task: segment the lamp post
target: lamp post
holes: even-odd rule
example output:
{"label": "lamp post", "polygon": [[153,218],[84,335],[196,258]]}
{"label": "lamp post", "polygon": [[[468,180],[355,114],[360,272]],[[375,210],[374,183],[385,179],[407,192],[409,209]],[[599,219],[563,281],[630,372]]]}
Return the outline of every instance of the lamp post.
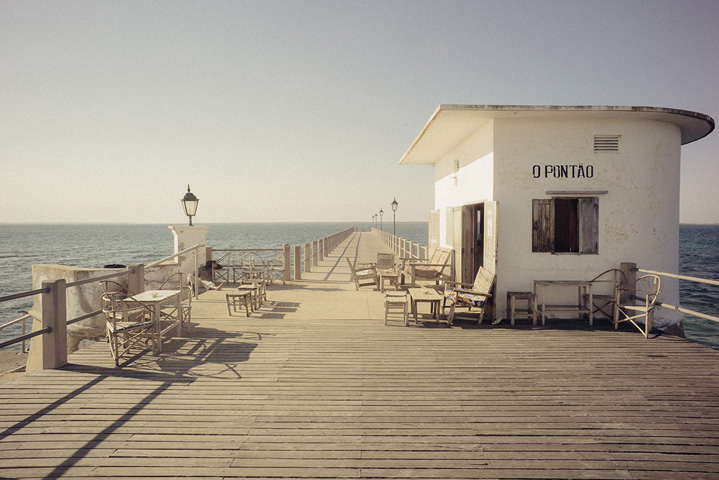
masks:
{"label": "lamp post", "polygon": [[191,194],[189,183],[187,192],[181,200],[185,214],[189,217],[189,226],[193,226],[192,221],[192,217],[196,215],[199,200],[192,192]]}
{"label": "lamp post", "polygon": [[382,221],[383,213],[384,213],[382,209],[379,211],[380,221],[380,228],[382,232],[383,230],[383,225]]}
{"label": "lamp post", "polygon": [[398,203],[395,198],[391,204],[391,205],[393,212],[393,235],[396,235],[396,212],[398,205]]}

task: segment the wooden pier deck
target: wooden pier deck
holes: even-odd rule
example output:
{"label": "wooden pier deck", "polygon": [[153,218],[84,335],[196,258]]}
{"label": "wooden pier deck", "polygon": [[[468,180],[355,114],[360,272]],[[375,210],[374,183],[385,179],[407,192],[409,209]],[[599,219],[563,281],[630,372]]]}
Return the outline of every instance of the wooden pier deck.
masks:
{"label": "wooden pier deck", "polygon": [[598,320],[594,329],[565,326],[476,326],[466,323],[404,327],[396,316],[392,325],[384,326],[382,294],[367,287],[355,292],[344,257],[371,259],[382,247],[373,235],[362,233],[349,238],[302,281],[273,286],[262,309],[251,316],[228,316],[223,291],[203,293],[193,304],[194,335],[170,340],[160,356],[144,353],[115,369],[106,345],[101,343],[72,355],[65,369],[31,373],[0,387],[0,478],[308,478],[439,479],[533,478],[661,479],[719,478],[719,352],[668,335],[646,340],[636,331],[615,331]]}

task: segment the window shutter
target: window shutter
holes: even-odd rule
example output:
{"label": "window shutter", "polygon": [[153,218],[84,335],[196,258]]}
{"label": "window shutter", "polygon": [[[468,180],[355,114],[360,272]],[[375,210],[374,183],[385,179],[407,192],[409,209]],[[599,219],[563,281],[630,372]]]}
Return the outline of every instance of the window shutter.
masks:
{"label": "window shutter", "polygon": [[552,199],[534,199],[532,207],[533,222],[532,235],[532,252],[552,252],[554,248],[554,211]]}
{"label": "window shutter", "polygon": [[591,198],[579,198],[578,208],[579,238],[580,253],[590,254],[594,254],[598,253],[598,198],[593,197]]}

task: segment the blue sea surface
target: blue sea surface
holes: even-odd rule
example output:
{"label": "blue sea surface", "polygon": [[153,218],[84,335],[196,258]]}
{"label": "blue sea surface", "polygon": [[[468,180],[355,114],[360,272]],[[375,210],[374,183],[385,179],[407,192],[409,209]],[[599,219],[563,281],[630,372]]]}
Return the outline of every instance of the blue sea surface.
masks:
{"label": "blue sea surface", "polygon": [[[65,224],[42,225],[36,224],[9,225],[0,223],[0,297],[32,289],[31,264],[56,264],[94,268],[100,268],[107,264],[149,263],[171,255],[173,251],[174,237],[167,225]],[[283,244],[298,245],[353,227],[365,231],[368,225],[359,223],[243,223],[239,224],[211,224],[206,243],[216,248],[281,248]],[[681,225],[680,230],[680,274],[719,281],[719,226]],[[719,287],[684,281],[680,281],[681,306],[710,315],[719,316]],[[687,338],[719,350],[719,323],[688,315],[683,319]],[[426,222],[401,222],[396,225],[396,235],[423,244],[427,243],[428,230]],[[29,298],[0,303],[0,325],[20,316],[19,311],[31,308],[33,301]],[[19,325],[0,332],[0,339],[18,335],[21,329]]]}
{"label": "blue sea surface", "polygon": [[[683,275],[705,279],[719,281],[719,225],[682,225],[680,229],[679,242],[679,273]],[[719,286],[715,286],[682,280],[679,281],[681,306],[705,314],[719,317]],[[687,338],[719,350],[719,323],[686,314],[683,322],[685,333]]]}

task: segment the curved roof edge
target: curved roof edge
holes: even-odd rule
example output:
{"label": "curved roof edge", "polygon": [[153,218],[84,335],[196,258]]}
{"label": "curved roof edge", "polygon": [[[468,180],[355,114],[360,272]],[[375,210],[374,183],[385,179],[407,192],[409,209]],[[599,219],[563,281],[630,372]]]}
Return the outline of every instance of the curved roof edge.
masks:
{"label": "curved roof edge", "polygon": [[[426,154],[435,155],[445,147],[455,146],[467,136],[469,130],[474,130],[491,119],[511,116],[531,117],[570,114],[586,116],[601,116],[610,118],[616,115],[644,118],[672,123],[680,127],[682,145],[696,141],[710,134],[715,129],[715,123],[712,117],[701,113],[686,110],[660,107],[636,106],[601,106],[581,105],[569,106],[547,105],[484,105],[440,104],[402,158],[399,164],[433,164]],[[457,121],[456,116],[468,116],[472,118],[462,118],[462,128],[447,128]]]}

